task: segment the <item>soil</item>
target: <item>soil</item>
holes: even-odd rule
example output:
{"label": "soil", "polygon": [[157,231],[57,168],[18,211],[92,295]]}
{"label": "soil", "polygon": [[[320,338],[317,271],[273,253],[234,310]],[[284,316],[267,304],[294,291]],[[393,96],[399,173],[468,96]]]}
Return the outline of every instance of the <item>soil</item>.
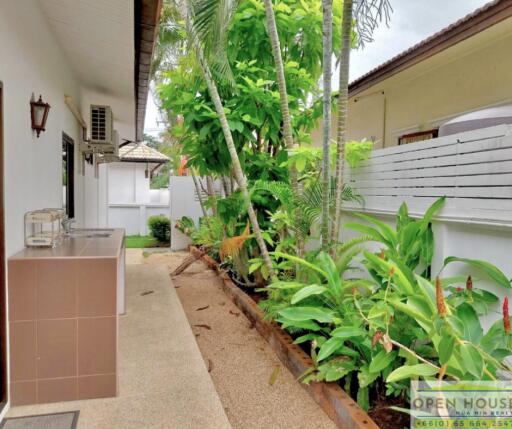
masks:
{"label": "soil", "polygon": [[373,420],[378,424],[381,429],[402,429],[410,427],[410,415],[390,409],[389,406],[399,406],[405,408],[409,407],[400,400],[393,400],[388,398],[384,401],[380,401],[374,402],[373,406],[368,413]]}

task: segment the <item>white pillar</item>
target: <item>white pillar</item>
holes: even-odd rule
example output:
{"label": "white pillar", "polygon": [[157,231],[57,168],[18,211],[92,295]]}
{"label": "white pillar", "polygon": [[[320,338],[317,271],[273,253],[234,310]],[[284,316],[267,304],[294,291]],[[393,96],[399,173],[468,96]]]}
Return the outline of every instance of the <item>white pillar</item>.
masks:
{"label": "white pillar", "polygon": [[146,205],[142,204],[139,207],[139,234],[143,236],[148,234],[147,233],[146,210]]}

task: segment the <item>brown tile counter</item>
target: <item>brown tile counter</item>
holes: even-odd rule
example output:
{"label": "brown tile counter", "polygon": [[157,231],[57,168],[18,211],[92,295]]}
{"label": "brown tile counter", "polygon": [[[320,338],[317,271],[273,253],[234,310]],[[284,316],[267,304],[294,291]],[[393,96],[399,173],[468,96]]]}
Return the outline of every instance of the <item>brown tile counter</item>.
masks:
{"label": "brown tile counter", "polygon": [[28,248],[9,258],[8,268],[10,350],[10,378],[11,404],[21,405],[113,396],[117,396],[117,336],[118,312],[123,309],[124,273],[124,231],[115,229],[109,237],[91,237],[67,238],[56,248]]}

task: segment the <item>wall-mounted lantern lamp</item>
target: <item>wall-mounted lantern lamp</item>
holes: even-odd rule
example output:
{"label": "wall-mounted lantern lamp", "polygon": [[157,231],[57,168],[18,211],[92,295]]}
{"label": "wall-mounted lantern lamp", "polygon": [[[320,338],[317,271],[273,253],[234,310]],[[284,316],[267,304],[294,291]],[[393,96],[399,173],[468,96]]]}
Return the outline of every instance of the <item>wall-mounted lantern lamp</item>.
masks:
{"label": "wall-mounted lantern lamp", "polygon": [[31,125],[32,129],[36,131],[38,138],[41,132],[41,131],[45,131],[45,128],[50,106],[48,103],[43,102],[41,94],[38,101],[31,100],[30,104],[31,108]]}

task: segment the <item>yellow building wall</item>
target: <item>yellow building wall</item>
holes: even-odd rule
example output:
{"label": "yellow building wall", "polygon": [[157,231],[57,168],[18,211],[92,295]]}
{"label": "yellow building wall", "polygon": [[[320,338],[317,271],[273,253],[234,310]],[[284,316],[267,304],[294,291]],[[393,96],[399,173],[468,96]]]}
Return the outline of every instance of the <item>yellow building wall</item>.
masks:
{"label": "yellow building wall", "polygon": [[[375,148],[387,147],[397,145],[401,135],[434,128],[454,117],[466,112],[497,105],[512,103],[512,18],[493,27],[382,81],[351,98],[349,98],[348,139],[358,139],[367,138],[377,141]],[[320,127],[311,134],[316,146],[321,143],[321,131]],[[335,120],[333,120],[333,137],[335,137]]]}

